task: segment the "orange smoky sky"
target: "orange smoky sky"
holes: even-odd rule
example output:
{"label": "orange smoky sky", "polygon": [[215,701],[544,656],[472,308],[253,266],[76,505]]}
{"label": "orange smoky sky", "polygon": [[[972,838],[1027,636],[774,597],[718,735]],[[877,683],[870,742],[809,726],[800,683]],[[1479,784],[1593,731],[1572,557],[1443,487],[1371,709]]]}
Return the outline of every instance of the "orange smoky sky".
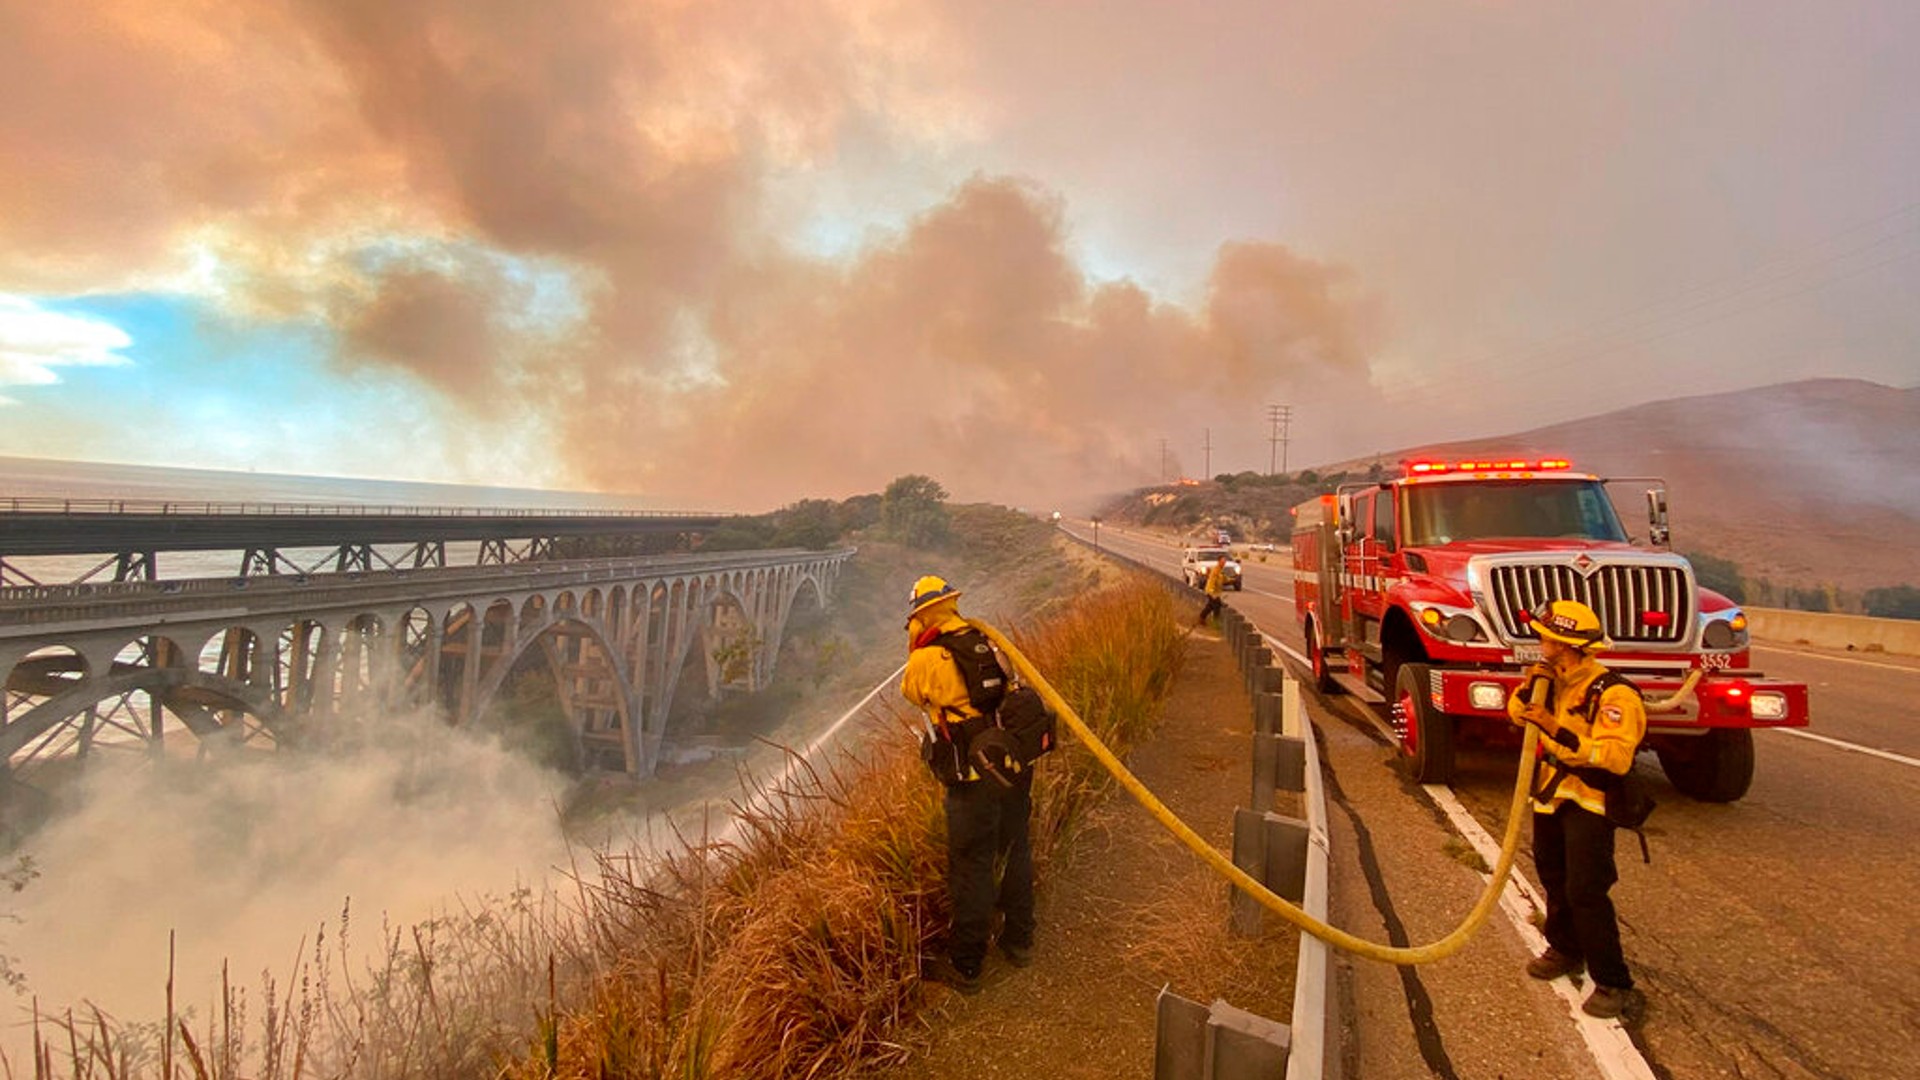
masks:
{"label": "orange smoky sky", "polygon": [[[1417,423],[1501,411],[1540,420],[1524,363],[1489,363],[1481,380],[1419,357],[1498,355],[1639,297],[1669,289],[1794,235],[1824,235],[1844,214],[1741,233],[1781,191],[1763,190],[1738,215],[1696,191],[1673,206],[1645,197],[1666,135],[1644,127],[1657,108],[1714,117],[1660,48],[1719,28],[1708,6],[1599,18],[1586,34],[1507,5],[1013,5],[904,0],[792,2],[409,0],[87,0],[70,4],[0,1],[0,292],[38,298],[140,292],[186,296],[232,321],[320,326],[333,379],[404,396],[414,444],[512,447],[428,478],[586,488],[751,509],[877,489],[897,474],[928,472],[960,497],[1077,505],[1101,492],[1161,478],[1163,439],[1186,475],[1268,466],[1267,404],[1302,404],[1301,447],[1329,457],[1447,433]],[[371,411],[334,430],[343,473],[405,458],[392,421]],[[1758,104],[1768,118],[1733,133],[1729,161],[1765,162],[1755,140],[1818,126],[1819,114],[1776,93]],[[1663,251],[1636,275],[1633,250],[1694,223],[1698,248]],[[1855,39],[1796,25],[1797,40],[1843,52]],[[1631,235],[1608,226],[1628,203],[1648,209]],[[1722,63],[1726,87],[1763,85]],[[1759,55],[1778,43],[1760,32],[1739,48]],[[1591,412],[1574,392],[1543,405]],[[1703,365],[1671,389],[1702,389]],[[1682,370],[1641,349],[1648,370]]]}
{"label": "orange smoky sky", "polygon": [[[160,5],[107,0],[74,8],[8,2],[10,117],[0,133],[6,159],[0,288],[133,288],[213,262],[223,305],[255,317],[316,316],[337,332],[340,369],[398,368],[473,425],[538,425],[561,483],[750,506],[876,489],[897,474],[926,471],[958,493],[1021,500],[1065,498],[1156,478],[1161,433],[1218,412],[1253,425],[1266,394],[1329,380],[1366,392],[1367,303],[1352,276],[1266,241],[1223,247],[1198,304],[1178,305],[1126,281],[1094,281],[1074,259],[1062,199],[1039,179],[978,172],[832,256],[803,251],[768,193],[772,179],[821,168],[858,139],[941,141],[967,128],[969,105],[936,85],[950,34],[939,10],[907,4],[305,2]],[[510,273],[475,249],[558,269],[572,303],[544,322]]]}

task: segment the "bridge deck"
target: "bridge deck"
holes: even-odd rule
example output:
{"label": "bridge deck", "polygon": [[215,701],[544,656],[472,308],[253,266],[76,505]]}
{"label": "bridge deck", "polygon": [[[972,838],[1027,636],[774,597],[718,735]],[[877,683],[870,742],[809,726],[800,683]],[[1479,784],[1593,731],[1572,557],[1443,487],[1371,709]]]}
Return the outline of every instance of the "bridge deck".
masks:
{"label": "bridge deck", "polygon": [[153,502],[106,500],[0,499],[0,557],[107,554],[121,552],[240,550],[250,548],[332,547],[337,545],[424,543],[670,533],[708,530],[737,515],[672,511],[561,511],[516,509]]}

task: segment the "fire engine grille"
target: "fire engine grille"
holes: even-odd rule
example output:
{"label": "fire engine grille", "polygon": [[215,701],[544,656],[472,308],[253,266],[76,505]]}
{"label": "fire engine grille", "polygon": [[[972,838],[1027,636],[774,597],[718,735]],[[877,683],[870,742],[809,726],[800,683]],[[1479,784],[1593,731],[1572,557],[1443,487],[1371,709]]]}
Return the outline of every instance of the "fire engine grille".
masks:
{"label": "fire engine grille", "polygon": [[1489,596],[1501,629],[1509,639],[1536,639],[1529,623],[1521,621],[1519,613],[1535,611],[1551,600],[1572,599],[1593,607],[1613,641],[1649,644],[1676,644],[1685,642],[1694,618],[1694,595],[1687,575],[1681,567],[1654,565],[1603,565],[1584,575],[1569,565],[1546,564],[1499,565],[1491,568]]}

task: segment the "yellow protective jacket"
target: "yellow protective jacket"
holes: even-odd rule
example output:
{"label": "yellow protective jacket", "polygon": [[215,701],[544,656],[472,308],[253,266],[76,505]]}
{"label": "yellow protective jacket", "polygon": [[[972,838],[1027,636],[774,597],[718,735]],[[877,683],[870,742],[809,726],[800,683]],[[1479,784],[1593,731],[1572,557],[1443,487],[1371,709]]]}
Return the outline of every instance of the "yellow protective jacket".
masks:
{"label": "yellow protective jacket", "polygon": [[1224,574],[1222,566],[1216,562],[1209,570],[1204,587],[1205,594],[1213,598],[1219,598],[1223,596],[1225,591]]}
{"label": "yellow protective jacket", "polygon": [[[933,639],[946,633],[968,628],[971,624],[950,609],[943,613],[930,612],[937,620],[931,624],[923,624],[917,619],[910,623],[910,653],[900,686],[901,693],[908,702],[925,711],[933,724],[959,724],[981,714],[973,705],[964,679],[949,650],[933,643]],[[979,774],[969,766],[965,780],[979,780]]]}
{"label": "yellow protective jacket", "polygon": [[[1604,689],[1590,726],[1584,707],[1588,686],[1608,669],[1590,656],[1568,672],[1554,672],[1551,710],[1561,733],[1539,740],[1546,759],[1536,764],[1536,786],[1555,772],[1553,761],[1576,767],[1595,767],[1624,776],[1633,766],[1635,752],[1646,731],[1646,713],[1641,695],[1631,686],[1615,685]],[[1537,813],[1551,813],[1569,799],[1593,813],[1605,814],[1604,794],[1569,771],[1563,774],[1553,789],[1534,799],[1533,808]],[[1524,724],[1529,705],[1525,699],[1528,682],[1524,682],[1510,697],[1506,707],[1514,724]]]}

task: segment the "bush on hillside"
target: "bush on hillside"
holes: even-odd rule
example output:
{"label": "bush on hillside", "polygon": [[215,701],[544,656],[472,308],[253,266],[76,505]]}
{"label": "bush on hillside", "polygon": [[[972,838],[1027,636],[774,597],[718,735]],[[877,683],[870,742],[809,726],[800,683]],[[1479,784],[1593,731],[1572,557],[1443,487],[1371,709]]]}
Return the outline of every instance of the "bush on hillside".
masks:
{"label": "bush on hillside", "polygon": [[880,520],[882,526],[890,537],[907,545],[925,548],[940,547],[949,537],[950,524],[946,505],[947,493],[939,483],[927,476],[915,474],[899,477],[889,484],[882,496]]}
{"label": "bush on hillside", "polygon": [[1747,603],[1748,593],[1740,567],[1734,561],[1702,552],[1681,552],[1683,556],[1692,564],[1698,585],[1717,592],[1738,603]]}
{"label": "bush on hillside", "polygon": [[1920,620],[1920,588],[1910,585],[1897,585],[1866,590],[1863,600],[1864,612],[1870,616],[1887,618]]}

